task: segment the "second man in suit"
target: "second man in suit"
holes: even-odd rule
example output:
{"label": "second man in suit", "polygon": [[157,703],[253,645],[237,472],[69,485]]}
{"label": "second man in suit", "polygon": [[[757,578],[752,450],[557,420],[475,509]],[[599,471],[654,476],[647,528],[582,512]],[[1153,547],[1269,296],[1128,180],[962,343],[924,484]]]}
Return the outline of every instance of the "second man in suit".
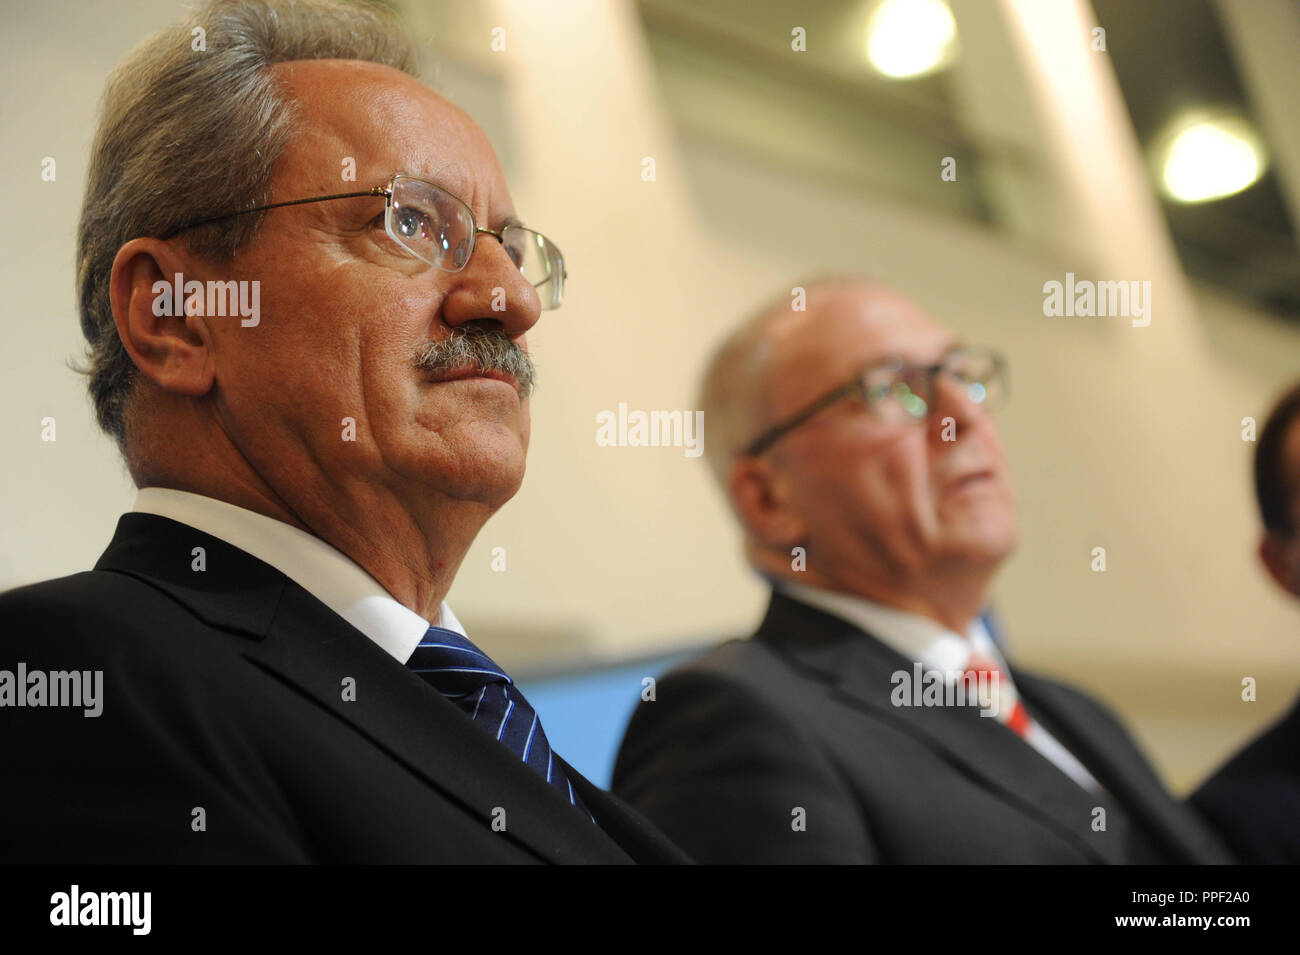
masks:
{"label": "second man in suit", "polygon": [[1171,798],[1128,734],[1103,706],[1068,686],[1009,667],[980,621],[991,581],[1017,543],[1016,502],[991,408],[1006,393],[1003,360],[989,349],[964,346],[913,304],[884,287],[831,279],[808,286],[805,311],[782,298],[724,341],[707,374],[703,395],[706,455],[743,529],[748,560],[773,586],[769,612],[752,639],[732,641],[661,679],[654,700],[639,704],[616,765],[613,787],[700,862],[1084,863],[1232,861],[1197,817]]}

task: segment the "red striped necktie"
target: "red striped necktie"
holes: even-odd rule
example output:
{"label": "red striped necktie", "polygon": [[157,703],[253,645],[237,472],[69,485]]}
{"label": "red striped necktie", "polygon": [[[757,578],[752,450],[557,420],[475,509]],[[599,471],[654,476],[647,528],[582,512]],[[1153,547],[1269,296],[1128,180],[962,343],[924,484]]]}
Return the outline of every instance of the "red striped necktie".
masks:
{"label": "red striped necktie", "polygon": [[1010,679],[995,661],[977,651],[971,654],[965,666],[965,674],[969,677],[988,679],[996,696],[997,709],[996,718],[1019,736],[1026,738],[1033,723],[1023,704],[1020,700]]}

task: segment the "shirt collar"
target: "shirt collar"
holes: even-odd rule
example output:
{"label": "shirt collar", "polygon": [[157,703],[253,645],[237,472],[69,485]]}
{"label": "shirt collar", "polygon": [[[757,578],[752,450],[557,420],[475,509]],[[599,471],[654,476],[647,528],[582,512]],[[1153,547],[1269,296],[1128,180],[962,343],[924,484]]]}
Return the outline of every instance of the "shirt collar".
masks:
{"label": "shirt collar", "polygon": [[[857,595],[817,588],[782,578],[771,580],[774,586],[791,598],[845,620],[899,652],[905,659],[919,663],[924,670],[940,670],[945,683],[954,683],[963,671],[972,651],[977,651],[994,662],[1000,670],[998,694],[1007,693],[1004,704],[1009,705],[1019,697],[1010,671],[982,619],[977,617],[968,628],[964,637],[933,620],[917,614],[885,606]],[[1035,720],[1031,718],[1026,741],[1080,785],[1094,793],[1102,790],[1100,783],[1072,753]]]}
{"label": "shirt collar", "polygon": [[[401,663],[406,663],[431,624],[395,599],[369,573],[337,549],[309,533],[265,515],[214,498],[170,488],[147,487],[139,489],[133,511],[174,519],[237,547],[284,573]],[[465,635],[463,627],[445,601],[441,604],[437,625]]]}
{"label": "shirt collar", "polygon": [[1009,680],[1009,671],[982,619],[977,617],[962,635],[927,617],[881,604],[859,595],[813,587],[794,581],[781,579],[772,581],[778,589],[791,598],[842,619],[875,637],[910,661],[919,662],[925,670],[939,670],[954,678],[964,671],[971,653],[977,651],[996,662]]}

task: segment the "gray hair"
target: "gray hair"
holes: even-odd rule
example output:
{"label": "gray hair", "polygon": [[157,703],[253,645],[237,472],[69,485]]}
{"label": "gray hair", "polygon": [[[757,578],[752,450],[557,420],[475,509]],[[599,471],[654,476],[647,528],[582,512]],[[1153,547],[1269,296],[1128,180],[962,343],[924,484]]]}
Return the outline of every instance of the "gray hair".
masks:
{"label": "gray hair", "polygon": [[699,393],[698,405],[703,411],[705,457],[714,476],[726,497],[730,500],[729,478],[733,461],[746,442],[755,438],[763,415],[763,379],[771,354],[768,335],[775,318],[788,308],[788,298],[781,297],[765,305],[732,331],[715,350],[707,367]]}
{"label": "gray hair", "polygon": [[[273,168],[295,130],[295,110],[269,69],[275,64],[296,60],[341,59],[372,61],[419,77],[419,53],[395,20],[380,7],[331,0],[211,0],[189,16],[156,32],[123,60],[108,79],[90,157],[87,187],[78,232],[77,273],[80,319],[87,340],[88,386],[99,425],[127,454],[128,406],[137,370],[118,335],[110,302],[110,272],[118,250],[133,237],[162,236],[196,219],[269,203]],[[264,213],[201,226],[184,235],[191,254],[227,264],[260,228]]]}

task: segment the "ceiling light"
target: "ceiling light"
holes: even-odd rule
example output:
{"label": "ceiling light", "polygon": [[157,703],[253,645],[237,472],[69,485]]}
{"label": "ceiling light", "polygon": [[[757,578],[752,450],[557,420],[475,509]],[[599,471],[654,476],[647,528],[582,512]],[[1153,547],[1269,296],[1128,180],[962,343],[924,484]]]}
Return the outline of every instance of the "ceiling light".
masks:
{"label": "ceiling light", "polygon": [[1160,180],[1165,194],[1179,203],[1195,203],[1215,200],[1241,192],[1258,180],[1265,170],[1267,161],[1261,141],[1251,124],[1238,117],[1188,117],[1176,123],[1162,139],[1157,155],[1160,166]]}
{"label": "ceiling light", "polygon": [[896,79],[917,77],[932,72],[950,62],[955,49],[956,23],[945,0],[882,0],[871,13],[867,27],[866,54],[873,67],[883,75]]}

